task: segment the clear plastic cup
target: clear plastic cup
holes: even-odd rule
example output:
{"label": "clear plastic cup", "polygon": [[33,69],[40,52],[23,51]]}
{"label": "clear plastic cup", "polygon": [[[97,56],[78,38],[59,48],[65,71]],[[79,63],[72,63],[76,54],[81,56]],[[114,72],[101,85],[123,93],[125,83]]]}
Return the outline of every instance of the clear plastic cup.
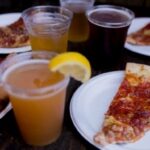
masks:
{"label": "clear plastic cup", "polygon": [[22,16],[23,19],[26,27],[29,34],[32,50],[42,50],[55,51],[59,53],[67,51],[68,39],[68,32],[72,18],[73,13],[69,10],[68,9],[57,6],[52,6],[48,5],[50,6],[36,6],[26,9],[28,10],[23,11]]}
{"label": "clear plastic cup", "polygon": [[122,57],[124,45],[126,38],[128,29],[134,17],[134,12],[124,7],[109,5],[97,5],[99,6],[95,6],[86,12],[87,16],[89,22],[90,28],[89,38],[87,42],[87,47],[88,57],[91,61],[91,63],[95,68],[100,69],[104,67],[112,65],[116,62]]}
{"label": "clear plastic cup", "polygon": [[40,146],[49,144],[55,141],[59,136],[61,132],[63,122],[64,114],[65,102],[66,90],[69,80],[69,78],[57,72],[51,72],[48,68],[48,63],[50,59],[56,55],[55,53],[47,52],[42,52],[28,52],[16,55],[9,59],[7,63],[11,62],[14,64],[9,67],[5,71],[2,76],[1,82],[2,82],[4,88],[8,94],[17,122],[23,138],[27,144]]}

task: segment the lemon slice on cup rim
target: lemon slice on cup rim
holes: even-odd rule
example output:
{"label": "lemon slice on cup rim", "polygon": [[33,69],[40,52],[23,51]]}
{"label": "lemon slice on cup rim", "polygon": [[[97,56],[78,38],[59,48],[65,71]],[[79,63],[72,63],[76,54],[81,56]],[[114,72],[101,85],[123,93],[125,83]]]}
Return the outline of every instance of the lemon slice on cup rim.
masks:
{"label": "lemon slice on cup rim", "polygon": [[74,78],[75,79],[84,83],[85,82],[90,79],[91,75],[91,67],[89,62],[87,58],[83,55],[77,52],[67,52],[59,54],[51,59],[49,63],[49,69],[52,71],[57,71],[65,75],[65,76],[69,76]]}

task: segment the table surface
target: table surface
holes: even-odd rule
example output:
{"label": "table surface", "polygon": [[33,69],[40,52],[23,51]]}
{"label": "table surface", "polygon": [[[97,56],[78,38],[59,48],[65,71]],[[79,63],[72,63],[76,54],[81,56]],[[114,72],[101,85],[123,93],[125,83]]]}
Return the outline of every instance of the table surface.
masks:
{"label": "table surface", "polygon": [[[98,149],[96,148],[90,144],[85,140],[81,136],[77,131],[74,126],[71,120],[69,112],[69,103],[73,93],[79,87],[81,83],[71,79],[70,83],[68,87],[67,96],[67,102],[66,106],[64,124],[62,133],[60,137],[55,143],[42,147],[33,147],[28,145],[24,143],[23,139],[22,139],[15,121],[14,115],[12,110],[3,118],[0,121],[0,150],[94,150]],[[94,76],[103,72],[111,71],[116,70],[123,70],[125,67],[126,62],[131,62],[142,63],[150,65],[150,59],[149,57],[134,53],[125,49],[122,58],[119,63],[108,69],[102,70],[97,71],[93,70],[93,76]],[[131,8],[136,14],[136,16],[145,16],[150,17],[150,13],[147,9],[143,8]],[[4,58],[5,56],[0,54],[0,58]]]}

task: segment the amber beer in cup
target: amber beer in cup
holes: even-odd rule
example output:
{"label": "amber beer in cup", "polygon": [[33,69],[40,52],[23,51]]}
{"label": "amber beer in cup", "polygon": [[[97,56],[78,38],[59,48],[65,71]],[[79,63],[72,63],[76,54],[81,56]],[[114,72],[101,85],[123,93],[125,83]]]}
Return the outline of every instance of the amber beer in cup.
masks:
{"label": "amber beer in cup", "polygon": [[68,37],[68,30],[71,22],[72,16],[73,15],[71,11],[65,8],[62,8],[58,6],[37,6],[29,8],[22,13],[22,15],[24,22],[29,34],[30,40],[31,45],[33,50],[46,50],[51,51],[53,50],[59,53],[67,51]]}
{"label": "amber beer in cup", "polygon": [[48,68],[48,63],[50,58],[54,56],[54,54],[49,52],[29,52],[18,55],[9,60],[16,63],[8,68],[3,75],[2,80],[5,89],[8,93],[19,128],[23,137],[27,144],[39,146],[49,144],[55,141],[59,136],[61,132],[64,114],[65,103],[66,89],[69,79],[61,74],[57,72],[51,72]]}
{"label": "amber beer in cup", "polygon": [[87,15],[90,26],[90,33],[87,46],[88,52],[87,50],[87,55],[91,61],[92,65],[97,69],[99,69],[104,66],[108,66],[112,65],[118,61],[123,53],[123,49],[129,26],[134,17],[134,13],[130,10],[126,8],[117,6],[107,5],[98,5],[100,6],[96,6],[91,9],[87,11]]}
{"label": "amber beer in cup", "polygon": [[61,6],[62,6],[69,9],[73,12],[73,17],[69,31],[69,41],[74,42],[83,42],[87,40],[88,38],[89,32],[89,28],[88,21],[86,17],[86,10],[87,10],[93,6],[94,2],[94,0],[60,0],[60,2]]}

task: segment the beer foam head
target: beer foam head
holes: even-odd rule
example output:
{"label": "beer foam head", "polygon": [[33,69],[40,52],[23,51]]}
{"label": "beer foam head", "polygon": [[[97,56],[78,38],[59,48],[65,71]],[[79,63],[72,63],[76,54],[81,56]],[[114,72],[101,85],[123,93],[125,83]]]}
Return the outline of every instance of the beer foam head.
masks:
{"label": "beer foam head", "polygon": [[99,5],[101,6],[97,6],[92,9],[90,9],[87,13],[88,20],[92,23],[98,26],[106,27],[111,28],[115,28],[127,26],[129,25],[134,17],[134,13],[128,9],[123,7],[107,5]]}

